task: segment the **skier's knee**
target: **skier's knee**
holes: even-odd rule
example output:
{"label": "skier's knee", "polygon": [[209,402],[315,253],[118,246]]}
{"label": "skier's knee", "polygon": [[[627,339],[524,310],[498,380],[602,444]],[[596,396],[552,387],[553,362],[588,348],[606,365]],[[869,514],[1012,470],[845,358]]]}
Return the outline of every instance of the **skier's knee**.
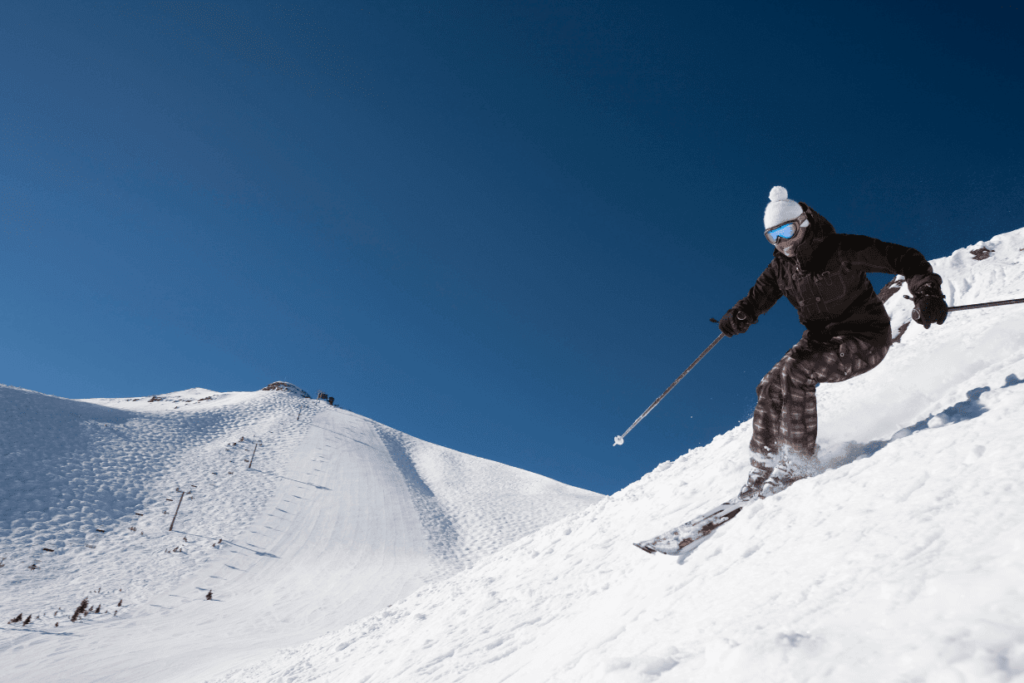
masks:
{"label": "skier's knee", "polygon": [[807,385],[810,378],[810,372],[807,364],[791,358],[787,358],[781,377],[782,381],[789,387],[803,387]]}

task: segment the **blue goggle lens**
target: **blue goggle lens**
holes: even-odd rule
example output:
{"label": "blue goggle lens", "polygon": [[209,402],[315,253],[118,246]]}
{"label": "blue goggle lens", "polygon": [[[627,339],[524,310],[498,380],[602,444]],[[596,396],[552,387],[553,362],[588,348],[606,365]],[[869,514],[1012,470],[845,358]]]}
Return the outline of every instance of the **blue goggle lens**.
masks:
{"label": "blue goggle lens", "polygon": [[798,227],[795,221],[793,222],[789,222],[771,229],[766,233],[772,243],[778,243],[779,241],[791,239],[795,236],[798,230]]}

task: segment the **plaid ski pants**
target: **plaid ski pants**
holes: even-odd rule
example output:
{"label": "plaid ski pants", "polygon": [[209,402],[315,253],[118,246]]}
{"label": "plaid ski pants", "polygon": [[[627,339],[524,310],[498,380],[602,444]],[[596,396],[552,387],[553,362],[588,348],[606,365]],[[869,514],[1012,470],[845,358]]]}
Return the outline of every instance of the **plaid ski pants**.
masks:
{"label": "plaid ski pants", "polygon": [[753,418],[753,434],[750,444],[752,466],[762,469],[772,469],[776,464],[781,451],[803,458],[814,458],[817,433],[816,384],[822,382],[840,382],[862,374],[875,367],[885,358],[891,342],[872,344],[856,337],[836,337],[826,342],[811,340],[806,335],[783,357],[761,381],[757,388],[758,399]]}

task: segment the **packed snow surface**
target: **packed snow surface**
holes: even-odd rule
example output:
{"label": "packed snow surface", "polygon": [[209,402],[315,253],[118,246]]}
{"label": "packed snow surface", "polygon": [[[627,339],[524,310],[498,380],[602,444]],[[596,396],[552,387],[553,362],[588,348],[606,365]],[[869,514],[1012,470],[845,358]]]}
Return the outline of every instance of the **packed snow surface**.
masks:
{"label": "packed snow surface", "polygon": [[[615,495],[505,547],[445,581],[427,585],[407,598],[347,627],[220,678],[225,681],[466,682],[545,682],[821,681],[1024,682],[1024,312],[1023,305],[951,313],[945,324],[926,330],[913,323],[879,368],[849,382],[819,387],[820,442],[827,471],[748,508],[689,553],[679,557],[646,555],[632,545],[696,516],[735,494],[746,478],[750,421],[659,468]],[[1024,296],[1024,228],[933,261],[951,306]],[[910,318],[905,286],[887,301],[895,332]]]}
{"label": "packed snow surface", "polygon": [[[506,544],[599,500],[603,497],[517,469],[426,443],[363,417],[312,399],[295,386],[273,386],[277,391],[221,393],[196,389],[147,398],[70,400],[0,385],[0,679],[7,681],[197,681],[258,660],[284,646],[297,645],[381,610],[430,582],[449,577]],[[82,599],[89,601],[85,617],[71,620]]]}

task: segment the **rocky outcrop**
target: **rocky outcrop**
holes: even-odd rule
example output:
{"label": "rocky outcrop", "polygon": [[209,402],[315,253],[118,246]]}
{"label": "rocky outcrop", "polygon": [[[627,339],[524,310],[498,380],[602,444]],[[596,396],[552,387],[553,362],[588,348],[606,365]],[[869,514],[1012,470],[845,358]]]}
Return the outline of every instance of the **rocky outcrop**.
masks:
{"label": "rocky outcrop", "polygon": [[309,394],[300,388],[290,383],[281,381],[275,381],[261,390],[266,391],[285,391],[304,398],[312,398]]}

